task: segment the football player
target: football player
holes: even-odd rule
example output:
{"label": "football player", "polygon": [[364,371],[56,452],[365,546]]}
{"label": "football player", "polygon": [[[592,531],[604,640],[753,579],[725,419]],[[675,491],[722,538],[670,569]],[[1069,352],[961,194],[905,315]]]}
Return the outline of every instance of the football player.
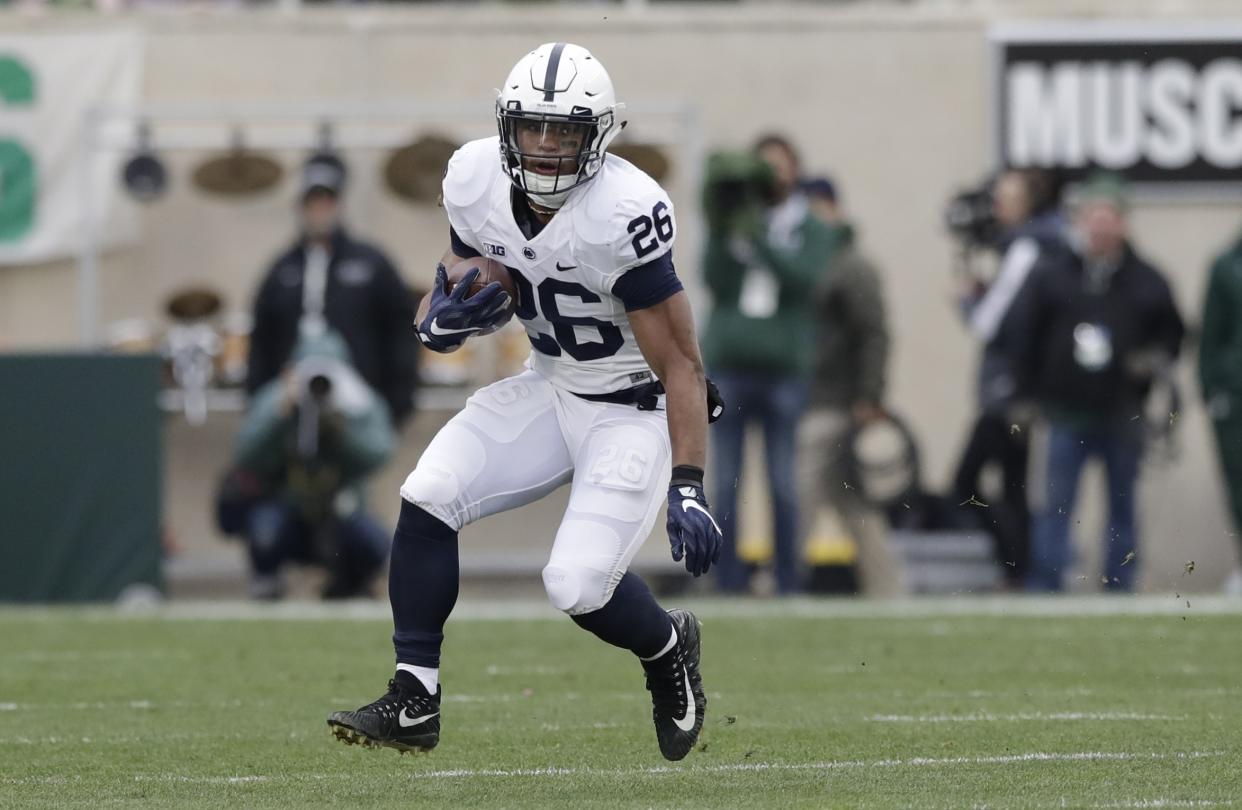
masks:
{"label": "football player", "polygon": [[458,531],[471,522],[536,500],[570,483],[570,501],[541,576],[550,602],[603,641],[634,652],[645,671],[660,751],[674,761],[691,751],[703,725],[706,700],[700,677],[700,626],[691,612],[662,609],[642,579],[627,569],[667,497],[671,555],[697,577],[718,557],[722,537],[703,492],[708,417],[724,410],[717,398],[709,401],[691,310],[670,258],[677,227],[668,194],[649,176],[605,149],[626,124],[607,71],[585,48],[565,43],[547,43],[521,58],[506,79],[495,104],[499,135],[465,144],[451,159],[443,182],[443,203],[450,225],[450,247],[437,268],[435,286],[420,307],[416,330],[427,349],[450,353],[471,336],[487,334],[506,318],[509,296],[497,282],[465,296],[480,270],[472,269],[449,291],[446,272],[457,262],[483,256],[506,265],[518,289],[516,310],[533,349],[524,372],[481,389],[434,438],[401,489],[402,505],[392,547],[389,592],[394,617],[397,669],[385,695],[356,711],[333,713],[327,722],[344,742],[424,751],[437,745],[441,726],[438,671],[443,630],[458,594]]}

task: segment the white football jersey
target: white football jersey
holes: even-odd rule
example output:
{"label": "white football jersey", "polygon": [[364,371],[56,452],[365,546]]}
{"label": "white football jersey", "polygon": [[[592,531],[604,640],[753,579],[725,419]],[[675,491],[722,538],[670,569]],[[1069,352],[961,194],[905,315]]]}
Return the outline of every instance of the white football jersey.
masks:
{"label": "white football jersey", "polygon": [[609,154],[594,179],[573,191],[561,208],[534,238],[528,240],[514,218],[510,196],[514,186],[501,167],[498,136],[465,143],[451,158],[443,183],[443,203],[453,230],[467,246],[509,267],[519,286],[518,314],[533,347],[527,365],[564,390],[584,394],[612,393],[655,379],[635,340],[623,302],[612,293],[613,286],[626,271],[671,252],[676,232],[672,205],[663,189],[645,173],[618,156]]}

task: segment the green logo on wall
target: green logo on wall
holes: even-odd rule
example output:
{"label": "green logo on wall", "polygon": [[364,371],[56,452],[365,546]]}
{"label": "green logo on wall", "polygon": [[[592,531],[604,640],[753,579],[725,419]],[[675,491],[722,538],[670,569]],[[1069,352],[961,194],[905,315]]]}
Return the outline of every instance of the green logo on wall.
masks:
{"label": "green logo on wall", "polygon": [[[35,163],[31,154],[21,142],[0,132],[0,243],[17,241],[27,234],[34,224],[37,195]],[[4,119],[2,108],[34,105],[36,93],[34,77],[27,65],[10,55],[0,54],[0,120]]]}

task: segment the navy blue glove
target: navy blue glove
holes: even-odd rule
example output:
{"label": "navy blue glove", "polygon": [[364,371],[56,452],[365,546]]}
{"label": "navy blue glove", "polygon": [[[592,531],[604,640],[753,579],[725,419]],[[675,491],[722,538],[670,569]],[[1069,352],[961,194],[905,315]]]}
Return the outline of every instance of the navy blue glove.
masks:
{"label": "navy blue glove", "polygon": [[721,394],[717,386],[710,378],[706,378],[705,383],[707,394],[707,400],[708,420],[709,424],[713,423],[723,416],[726,408],[726,403]]}
{"label": "navy blue glove", "polygon": [[667,532],[671,546],[672,557],[676,562],[684,558],[687,571],[696,577],[707,572],[712,564],[718,561],[723,539],[720,528],[710,513],[703,489],[703,470],[692,466],[679,466],[674,468],[668,496]]}
{"label": "navy blue glove", "polygon": [[468,337],[487,334],[495,330],[504,320],[504,312],[510,304],[509,294],[496,282],[490,283],[472,296],[466,297],[471,285],[477,278],[480,272],[478,268],[470,269],[449,293],[447,274],[444,264],[439,264],[436,271],[436,279],[427,316],[417,327],[418,336],[424,345],[436,352],[450,352],[460,347]]}

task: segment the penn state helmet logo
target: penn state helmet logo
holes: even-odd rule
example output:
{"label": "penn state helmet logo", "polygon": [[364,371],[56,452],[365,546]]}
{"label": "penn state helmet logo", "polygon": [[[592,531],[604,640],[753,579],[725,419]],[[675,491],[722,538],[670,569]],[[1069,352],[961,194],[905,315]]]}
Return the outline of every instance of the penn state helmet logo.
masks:
{"label": "penn state helmet logo", "polygon": [[536,259],[536,253],[531,247],[527,246],[528,247],[524,247],[522,252],[524,257],[528,260],[532,261]]}

